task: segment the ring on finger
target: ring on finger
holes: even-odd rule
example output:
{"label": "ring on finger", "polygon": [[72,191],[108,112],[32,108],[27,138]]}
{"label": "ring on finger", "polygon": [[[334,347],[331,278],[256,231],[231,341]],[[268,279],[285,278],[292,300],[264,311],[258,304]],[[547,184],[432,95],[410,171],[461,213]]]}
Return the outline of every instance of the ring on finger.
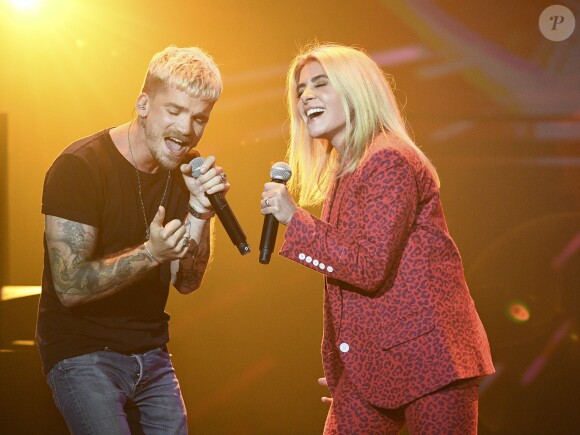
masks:
{"label": "ring on finger", "polygon": [[181,242],[183,246],[187,246],[189,242],[189,238],[185,236],[181,239]]}
{"label": "ring on finger", "polygon": [[265,198],[265,205],[268,206],[269,206],[269,198]]}
{"label": "ring on finger", "polygon": [[225,183],[227,180],[227,175],[224,173],[223,173],[219,174],[219,175],[222,181],[222,183]]}

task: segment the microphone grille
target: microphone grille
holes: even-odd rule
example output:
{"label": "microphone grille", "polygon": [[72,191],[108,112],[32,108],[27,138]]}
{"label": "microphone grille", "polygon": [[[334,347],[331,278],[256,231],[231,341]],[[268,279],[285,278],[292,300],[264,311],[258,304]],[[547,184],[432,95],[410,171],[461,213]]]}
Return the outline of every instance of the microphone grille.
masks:
{"label": "microphone grille", "polygon": [[292,172],[290,167],[287,163],[283,162],[277,162],[271,167],[270,174],[271,178],[285,182],[291,178]]}
{"label": "microphone grille", "polygon": [[197,179],[201,174],[200,169],[203,164],[206,160],[202,157],[197,157],[193,159],[192,159],[190,163],[190,164],[192,168],[192,176]]}

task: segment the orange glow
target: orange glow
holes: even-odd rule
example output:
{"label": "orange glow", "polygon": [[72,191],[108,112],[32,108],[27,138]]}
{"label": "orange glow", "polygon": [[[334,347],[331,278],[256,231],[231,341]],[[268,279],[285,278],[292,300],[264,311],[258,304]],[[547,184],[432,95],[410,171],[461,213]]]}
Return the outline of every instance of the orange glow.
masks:
{"label": "orange glow", "polygon": [[41,286],[2,286],[0,289],[0,301],[6,301],[10,300],[34,295],[40,295],[41,291]]}
{"label": "orange glow", "polygon": [[521,323],[528,321],[530,317],[530,313],[526,306],[518,302],[514,302],[508,305],[507,310],[508,315],[512,320],[516,322]]}

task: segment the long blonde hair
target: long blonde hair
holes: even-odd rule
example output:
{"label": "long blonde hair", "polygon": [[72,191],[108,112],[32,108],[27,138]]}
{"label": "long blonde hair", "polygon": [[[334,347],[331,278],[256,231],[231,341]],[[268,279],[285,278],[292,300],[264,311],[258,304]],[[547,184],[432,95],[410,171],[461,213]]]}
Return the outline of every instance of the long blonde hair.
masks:
{"label": "long blonde hair", "polygon": [[[432,164],[411,138],[407,131],[404,120],[390,85],[390,79],[368,55],[359,49],[343,45],[327,43],[321,44],[316,43],[305,48],[291,63],[287,76],[287,103],[290,120],[290,137],[287,157],[293,172],[293,176],[289,183],[289,188],[298,195],[298,202],[303,206],[320,204],[325,198],[334,180],[354,171],[364,156],[374,135],[381,132],[391,132],[416,151],[439,184],[437,173]],[[308,61],[319,61],[330,82],[340,97],[346,116],[345,142],[339,155],[327,140],[310,137],[297,106],[297,86],[302,68]]]}

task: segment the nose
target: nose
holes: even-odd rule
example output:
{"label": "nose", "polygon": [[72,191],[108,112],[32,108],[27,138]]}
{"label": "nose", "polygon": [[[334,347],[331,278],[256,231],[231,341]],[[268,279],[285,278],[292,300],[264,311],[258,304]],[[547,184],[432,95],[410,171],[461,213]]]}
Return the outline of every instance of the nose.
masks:
{"label": "nose", "polygon": [[303,90],[303,91],[300,98],[303,103],[305,103],[311,100],[315,97],[310,86],[306,86]]}
{"label": "nose", "polygon": [[193,120],[188,118],[184,116],[176,123],[177,129],[179,132],[185,136],[189,136],[193,130]]}

